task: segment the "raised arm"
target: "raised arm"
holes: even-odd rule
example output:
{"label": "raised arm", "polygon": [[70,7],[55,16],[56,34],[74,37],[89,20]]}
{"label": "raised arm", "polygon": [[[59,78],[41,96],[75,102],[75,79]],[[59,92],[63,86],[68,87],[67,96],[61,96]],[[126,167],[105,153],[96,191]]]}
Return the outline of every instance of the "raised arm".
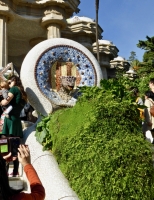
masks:
{"label": "raised arm", "polygon": [[23,199],[32,200],[44,200],[45,196],[45,192],[44,187],[43,187],[41,182],[35,170],[31,164],[30,161],[30,153],[29,148],[24,146],[25,145],[20,145],[19,149],[18,158],[19,162],[21,163],[23,167],[30,184],[31,192],[30,194],[25,193],[21,193],[13,197],[13,200],[19,200]]}
{"label": "raised arm", "polygon": [[4,105],[4,106],[10,103],[11,99],[12,100],[14,96],[13,94],[9,92],[8,95],[7,99],[3,99],[0,103],[0,105]]}

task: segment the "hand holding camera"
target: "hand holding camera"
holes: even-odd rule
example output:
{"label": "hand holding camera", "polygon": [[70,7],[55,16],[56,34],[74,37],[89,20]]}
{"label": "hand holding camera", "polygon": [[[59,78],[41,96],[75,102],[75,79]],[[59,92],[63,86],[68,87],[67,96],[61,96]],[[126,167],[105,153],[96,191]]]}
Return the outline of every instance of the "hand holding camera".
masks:
{"label": "hand holding camera", "polygon": [[4,137],[0,139],[0,152],[4,159],[8,162],[10,162],[16,160],[18,156],[18,158],[19,162],[24,166],[29,163],[30,163],[30,152],[28,146],[26,145],[21,144],[21,139],[18,137]]}
{"label": "hand holding camera", "polygon": [[[30,151],[27,145],[19,145],[18,152],[18,159],[20,163],[21,163],[23,167],[26,166],[26,165],[31,163],[30,160]],[[11,153],[10,151],[10,153],[2,157],[6,160],[7,163],[13,161],[17,159],[17,157],[13,157]]]}
{"label": "hand holding camera", "polygon": [[20,145],[18,149],[19,153],[18,151],[18,159],[20,163],[21,163],[23,167],[26,165],[31,163],[30,160],[30,151],[28,147],[29,146],[24,145]]}

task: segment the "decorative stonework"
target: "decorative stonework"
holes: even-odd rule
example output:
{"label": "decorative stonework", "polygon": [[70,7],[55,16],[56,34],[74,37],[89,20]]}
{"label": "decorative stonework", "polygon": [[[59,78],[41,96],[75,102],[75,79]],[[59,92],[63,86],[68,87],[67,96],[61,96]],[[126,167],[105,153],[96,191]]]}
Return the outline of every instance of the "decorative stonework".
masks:
{"label": "decorative stonework", "polygon": [[46,15],[50,15],[52,13],[57,15],[61,15],[61,12],[58,11],[53,9],[48,9],[50,10],[47,10],[43,13]]}
{"label": "decorative stonework", "polygon": [[128,70],[130,66],[129,62],[122,57],[120,56],[117,57],[110,61],[110,64],[112,69],[114,68],[118,69],[116,68]]}
{"label": "decorative stonework", "polygon": [[70,24],[82,21],[89,22],[95,23],[93,22],[95,22],[94,19],[93,19],[86,17],[73,16],[72,18],[67,19],[67,23],[72,23]]}
{"label": "decorative stonework", "polygon": [[48,49],[44,52],[41,55],[37,61],[35,68],[35,79],[38,86],[43,95],[47,98],[53,103],[57,105],[61,104],[64,105],[67,103],[71,103],[71,102],[63,100],[58,93],[60,77],[63,76],[72,76],[76,77],[75,88],[83,86],[92,86],[96,85],[97,79],[95,69],[92,62],[91,61],[83,52],[78,49],[77,48],[66,45],[57,45],[59,46],[54,46]]}
{"label": "decorative stonework", "polygon": [[[99,49],[100,53],[101,53],[105,54],[110,55],[111,58],[109,59],[112,59],[116,57],[117,57],[119,51],[117,47],[110,41],[106,40],[98,40],[99,44]],[[97,48],[96,41],[93,45],[93,52],[97,53],[95,52],[97,52]]]}
{"label": "decorative stonework", "polygon": [[45,16],[42,19],[41,25],[46,28],[47,28],[48,32],[48,39],[55,38],[60,38],[61,36],[61,29],[64,29],[65,28],[67,23],[66,22],[65,15],[64,17],[64,12],[62,8],[55,7],[47,9],[44,13]]}
{"label": "decorative stonework", "polygon": [[[93,48],[92,45],[96,40],[96,24],[94,20],[90,18],[86,17],[73,16],[73,17],[67,19],[67,28],[61,31],[61,33],[62,37],[71,39],[78,42],[84,46],[89,50],[92,52],[93,52]],[[100,39],[101,37],[101,35],[103,31],[101,27],[99,25],[98,27],[98,34]]]}
{"label": "decorative stonework", "polygon": [[[44,115],[48,113],[52,112],[52,110],[58,106],[72,106],[76,103],[77,89],[78,86],[99,86],[100,81],[103,77],[100,67],[96,59],[92,53],[86,48],[80,44],[71,40],[60,38],[54,38],[42,42],[35,46],[31,50],[26,56],[23,62],[21,69],[21,79],[28,96],[28,98],[31,104],[36,110]],[[71,95],[71,99],[64,100],[59,93],[58,93],[61,87],[61,83],[60,76],[74,76],[76,79],[73,92]]]}
{"label": "decorative stonework", "polygon": [[6,4],[4,2],[0,1],[0,6],[6,6]]}
{"label": "decorative stonework", "polygon": [[75,84],[76,78],[77,77],[71,76],[61,76],[60,78],[61,84],[60,88],[58,92],[59,96],[60,94],[61,99],[65,101],[65,102],[69,102],[67,101],[71,100],[73,94],[72,92]]}
{"label": "decorative stonework", "polygon": [[122,70],[126,71],[129,70],[130,65],[129,62],[122,57],[119,56],[110,61],[110,67],[107,72],[109,78],[114,78],[116,75],[116,70],[119,69],[117,70]]}
{"label": "decorative stonework", "polygon": [[62,0],[25,0],[5,0],[1,0],[0,3],[1,1],[0,6],[2,3],[3,7],[5,4],[14,12],[12,13],[16,13],[20,15],[38,16],[43,16],[43,12],[47,9],[49,10],[51,6],[52,7],[57,6],[58,8],[62,8],[66,14],[67,18],[71,16],[73,16],[71,15],[79,9],[77,8],[80,3],[80,0],[66,0],[68,1]]}
{"label": "decorative stonework", "polygon": [[[7,23],[13,21],[14,17],[13,18],[13,14],[10,8],[6,3],[7,2],[0,1],[0,14],[1,18],[4,17],[6,18]],[[2,29],[1,31],[3,31]]]}

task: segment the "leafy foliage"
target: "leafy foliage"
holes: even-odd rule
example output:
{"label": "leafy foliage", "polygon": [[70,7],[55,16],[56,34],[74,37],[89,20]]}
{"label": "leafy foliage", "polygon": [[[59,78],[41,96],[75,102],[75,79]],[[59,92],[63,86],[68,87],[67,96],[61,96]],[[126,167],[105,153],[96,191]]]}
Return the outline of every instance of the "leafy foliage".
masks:
{"label": "leafy foliage", "polygon": [[145,91],[150,90],[149,88],[149,84],[150,78],[154,78],[154,72],[152,72],[146,76],[144,76],[139,79],[135,80],[136,81],[136,85],[138,86],[140,93],[140,94],[144,100],[144,95]]}
{"label": "leafy foliage", "polygon": [[131,54],[130,58],[129,56],[129,61],[130,61],[133,68],[137,73],[137,77],[133,80],[133,86],[139,87],[138,88],[140,92],[140,95],[143,99],[144,101],[144,95],[145,91],[149,90],[148,86],[149,84],[149,80],[152,78],[154,78],[154,37],[152,37],[146,36],[147,41],[146,39],[145,41],[139,40],[139,43],[136,45],[140,48],[145,50],[145,52],[143,56],[143,62],[139,62],[136,58],[136,53],[132,51]]}
{"label": "leafy foliage", "polygon": [[148,40],[142,41],[144,40],[139,40],[139,43],[137,45],[138,47],[143,49],[147,51],[154,51],[154,37],[152,37],[146,36],[146,39]]}
{"label": "leafy foliage", "polygon": [[133,68],[139,66],[139,62],[140,63],[138,59],[137,60],[136,52],[132,51],[130,53],[130,58],[129,56],[128,60],[130,64],[132,68],[133,66]]}
{"label": "leafy foliage", "polygon": [[[154,51],[150,52],[152,51],[146,51],[143,56],[143,62],[146,62],[151,61],[151,65],[153,66],[153,62],[152,62],[154,58]],[[150,64],[150,63],[149,62],[149,64]]]}
{"label": "leafy foliage", "polygon": [[136,61],[136,52],[132,51],[129,53],[131,54],[128,60],[128,61],[133,62],[135,59]]}
{"label": "leafy foliage", "polygon": [[49,150],[50,149],[52,145],[52,141],[49,128],[50,120],[51,115],[50,117],[50,115],[46,117],[42,116],[42,117],[41,121],[37,124],[36,131],[35,135],[38,142],[44,146],[43,150],[44,148],[44,150],[47,149]]}
{"label": "leafy foliage", "polygon": [[[82,95],[76,105],[72,108],[68,108],[56,111],[47,121],[47,124],[42,123],[42,126],[51,133],[39,141],[43,141],[43,145],[50,144],[50,149],[56,157],[62,171],[69,181],[70,185],[74,189],[81,200],[113,200],[128,200],[132,199],[141,200],[152,200],[154,192],[153,187],[153,175],[154,173],[151,158],[152,157],[150,145],[145,141],[141,131],[141,122],[139,116],[139,112],[133,98],[128,89],[130,87],[128,79],[122,78],[118,79],[106,80],[101,80],[101,88],[95,87],[81,87]],[[39,135],[39,131],[43,130],[38,128],[38,137]]]}
{"label": "leafy foliage", "polygon": [[152,37],[146,36],[147,41],[146,39],[145,41],[139,40],[139,43],[136,45],[140,48],[145,50],[145,52],[143,56],[143,62],[140,63],[140,67],[138,71],[137,70],[139,77],[139,78],[149,76],[150,73],[154,73],[154,37]]}

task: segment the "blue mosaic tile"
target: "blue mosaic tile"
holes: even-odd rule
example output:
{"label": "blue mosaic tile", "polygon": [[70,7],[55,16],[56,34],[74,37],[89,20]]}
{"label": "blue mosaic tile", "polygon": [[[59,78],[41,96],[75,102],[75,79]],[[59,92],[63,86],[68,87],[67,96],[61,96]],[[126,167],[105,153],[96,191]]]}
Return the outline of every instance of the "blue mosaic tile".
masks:
{"label": "blue mosaic tile", "polygon": [[60,97],[57,94],[57,92],[53,91],[48,80],[49,78],[49,71],[52,67],[56,61],[68,62],[73,62],[76,66],[76,68],[79,73],[81,77],[81,79],[79,84],[80,88],[82,86],[92,86],[96,85],[97,80],[95,70],[93,65],[90,59],[81,51],[80,50],[70,46],[64,45],[57,45],[59,46],[54,46],[48,49],[44,52],[42,54],[39,58],[35,67],[35,78],[37,85],[40,90],[49,100],[54,101],[56,100],[61,101]]}

